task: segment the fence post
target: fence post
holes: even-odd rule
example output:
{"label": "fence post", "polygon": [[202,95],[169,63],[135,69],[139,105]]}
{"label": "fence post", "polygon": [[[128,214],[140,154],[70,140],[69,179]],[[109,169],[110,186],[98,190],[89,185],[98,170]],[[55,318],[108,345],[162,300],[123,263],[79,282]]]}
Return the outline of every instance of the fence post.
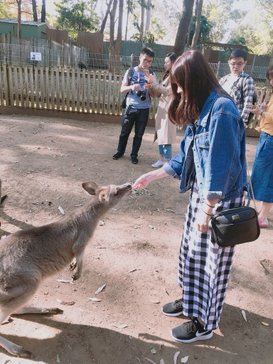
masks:
{"label": "fence post", "polygon": [[216,77],[219,78],[220,71],[220,67],[221,63],[220,61],[217,62]]}
{"label": "fence post", "polygon": [[10,88],[10,84],[9,71],[8,64],[5,65],[6,73],[6,106],[11,106],[11,101]]}
{"label": "fence post", "polygon": [[253,62],[252,61],[251,71],[250,72],[252,76],[254,69],[254,68],[256,61],[256,55],[254,55]]}

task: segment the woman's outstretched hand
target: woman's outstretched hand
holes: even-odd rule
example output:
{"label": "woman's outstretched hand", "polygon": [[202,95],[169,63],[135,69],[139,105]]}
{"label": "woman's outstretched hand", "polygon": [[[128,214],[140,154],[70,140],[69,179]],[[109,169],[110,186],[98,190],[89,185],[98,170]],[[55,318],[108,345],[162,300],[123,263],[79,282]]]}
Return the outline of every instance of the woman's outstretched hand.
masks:
{"label": "woman's outstretched hand", "polygon": [[146,187],[153,181],[157,179],[160,179],[164,177],[168,176],[168,175],[163,168],[146,173],[142,175],[135,181],[133,185],[133,189],[142,189]]}
{"label": "woman's outstretched hand", "polygon": [[148,174],[145,174],[141,176],[134,182],[133,187],[133,189],[142,189],[146,187],[149,183],[149,179]]}

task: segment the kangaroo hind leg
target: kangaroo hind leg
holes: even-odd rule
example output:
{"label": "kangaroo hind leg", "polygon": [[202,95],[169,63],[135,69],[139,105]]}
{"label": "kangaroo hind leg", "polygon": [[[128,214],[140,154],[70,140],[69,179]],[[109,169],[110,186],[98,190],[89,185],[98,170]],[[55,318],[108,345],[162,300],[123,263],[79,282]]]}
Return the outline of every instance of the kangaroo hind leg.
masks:
{"label": "kangaroo hind leg", "polygon": [[[0,346],[12,355],[20,357],[29,358],[32,356],[31,352],[24,349],[22,346],[18,345],[2,336],[0,336]],[[0,322],[1,324],[6,321],[11,313],[12,313],[9,308],[0,308]]]}

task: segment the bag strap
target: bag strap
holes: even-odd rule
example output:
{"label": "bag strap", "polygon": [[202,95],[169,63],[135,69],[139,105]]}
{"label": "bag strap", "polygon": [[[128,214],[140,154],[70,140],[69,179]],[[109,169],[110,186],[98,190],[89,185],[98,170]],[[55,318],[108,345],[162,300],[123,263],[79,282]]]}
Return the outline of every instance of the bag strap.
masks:
{"label": "bag strap", "polygon": [[249,190],[248,193],[248,201],[247,206],[249,206],[251,201],[251,199],[249,195],[249,193],[249,191],[252,197],[253,201],[253,203],[254,207],[257,212],[257,207],[254,194],[253,186],[251,181],[251,177],[250,174],[248,178],[248,171],[250,171],[249,165],[248,162],[246,155],[246,153],[245,152],[245,157],[247,169],[247,176],[248,186],[250,186],[250,191]]}
{"label": "bag strap", "polygon": [[134,69],[135,68],[131,67],[128,69],[127,80],[128,85],[132,84],[131,83],[134,72]]}

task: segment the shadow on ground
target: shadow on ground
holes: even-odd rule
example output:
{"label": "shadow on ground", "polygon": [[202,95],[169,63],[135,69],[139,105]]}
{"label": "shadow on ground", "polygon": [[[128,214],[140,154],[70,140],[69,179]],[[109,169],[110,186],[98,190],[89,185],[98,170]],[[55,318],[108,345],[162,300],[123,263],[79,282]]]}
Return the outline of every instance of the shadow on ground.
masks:
{"label": "shadow on ground", "polygon": [[[59,330],[54,337],[38,340],[33,332],[33,338],[29,338],[12,335],[5,335],[5,337],[33,352],[33,360],[50,364],[60,363],[83,364],[87,363],[106,364],[142,364],[147,363],[166,364],[181,363],[181,358],[189,357],[188,363],[198,362],[203,364],[220,363],[255,363],[272,364],[272,333],[273,321],[249,312],[245,312],[247,321],[243,318],[241,310],[225,304],[223,318],[220,326],[221,331],[217,330],[212,340],[190,344],[174,343],[170,336],[170,340],[165,340],[158,336],[140,333],[138,339],[119,332],[101,327],[96,327],[60,322],[51,317],[44,317],[32,315],[26,315],[14,318],[14,320],[25,320],[27,325],[28,320]],[[244,343],[247,336],[251,341],[251,346]],[[12,363],[20,363],[19,359],[13,358]],[[259,342],[263,342],[263,347],[260,351]]]}

